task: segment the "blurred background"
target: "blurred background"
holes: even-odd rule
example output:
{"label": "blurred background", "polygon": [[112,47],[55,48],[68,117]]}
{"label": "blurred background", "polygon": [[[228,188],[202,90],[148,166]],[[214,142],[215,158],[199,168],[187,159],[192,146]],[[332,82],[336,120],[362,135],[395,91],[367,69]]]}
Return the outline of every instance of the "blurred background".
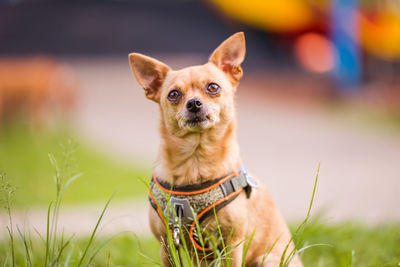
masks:
{"label": "blurred background", "polygon": [[[373,224],[400,220],[400,156],[400,2],[395,0],[285,0],[273,1],[209,0],[205,1],[185,0],[85,0],[77,1],[57,0],[0,0],[0,170],[16,185],[15,204],[20,209],[22,218],[27,206],[33,222],[40,231],[43,209],[53,197],[52,167],[48,160],[48,153],[54,153],[64,159],[68,168],[81,171],[84,175],[72,184],[65,195],[67,209],[64,219],[73,231],[84,231],[86,222],[92,227],[91,211],[101,205],[114,190],[119,190],[109,216],[113,229],[127,228],[148,233],[146,189],[137,178],[150,179],[152,163],[155,159],[159,143],[158,124],[158,106],[147,100],[132,75],[127,58],[128,53],[137,52],[152,56],[175,68],[205,63],[211,52],[234,32],[245,31],[247,54],[243,65],[244,76],[239,87],[237,99],[239,141],[244,162],[252,173],[264,181],[285,217],[291,221],[305,218],[319,162],[321,167],[313,212],[331,223],[346,220],[359,220]],[[66,145],[76,151],[73,158],[68,155]],[[74,227],[77,217],[84,218]]]}

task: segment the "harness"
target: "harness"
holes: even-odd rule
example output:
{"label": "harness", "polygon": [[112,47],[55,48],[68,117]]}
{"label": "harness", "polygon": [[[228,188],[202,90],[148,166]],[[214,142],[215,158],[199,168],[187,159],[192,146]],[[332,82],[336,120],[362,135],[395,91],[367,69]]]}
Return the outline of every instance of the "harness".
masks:
{"label": "harness", "polygon": [[258,187],[258,182],[248,175],[244,166],[242,166],[239,172],[228,175],[224,177],[198,184],[185,186],[176,186],[160,181],[154,175],[151,181],[149,191],[149,199],[150,203],[164,223],[167,218],[169,227],[173,235],[174,242],[176,246],[180,246],[180,229],[185,228],[189,230],[184,233],[184,238],[194,245],[198,250],[207,252],[211,250],[210,248],[201,246],[198,239],[199,234],[196,230],[196,221],[199,224],[215,212],[232,202],[242,191],[245,191],[248,199],[250,196],[252,187]]}

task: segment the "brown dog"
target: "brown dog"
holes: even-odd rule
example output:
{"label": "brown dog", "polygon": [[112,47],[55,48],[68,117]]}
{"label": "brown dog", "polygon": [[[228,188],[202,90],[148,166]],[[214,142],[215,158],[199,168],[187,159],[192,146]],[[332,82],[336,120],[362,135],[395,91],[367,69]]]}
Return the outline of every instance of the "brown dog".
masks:
{"label": "brown dog", "polygon": [[[158,103],[160,108],[161,116],[160,128],[162,139],[161,149],[154,170],[154,176],[161,183],[182,187],[205,184],[218,178],[238,172],[242,164],[235,132],[236,124],[234,104],[235,91],[242,74],[241,64],[245,56],[245,41],[243,33],[236,33],[221,44],[212,54],[206,64],[173,71],[166,65],[152,58],[136,53],[129,54],[130,65],[137,80],[144,89],[146,97]],[[233,201],[217,211],[217,216],[225,243],[230,247],[240,244],[232,253],[232,266],[241,266],[244,241],[256,230],[245,260],[247,266],[259,266],[266,251],[273,247],[263,266],[278,266],[282,254],[286,246],[290,241],[291,235],[282,216],[276,208],[264,186],[261,184],[245,194],[244,190],[237,190],[237,196]],[[166,240],[166,228],[156,208],[150,208],[149,218],[152,231],[158,240]],[[218,237],[214,216],[210,216],[200,224]],[[161,257],[164,265],[171,266],[167,250],[161,249]],[[297,256],[291,262],[290,266],[303,266]],[[290,243],[289,252],[294,247]]]}

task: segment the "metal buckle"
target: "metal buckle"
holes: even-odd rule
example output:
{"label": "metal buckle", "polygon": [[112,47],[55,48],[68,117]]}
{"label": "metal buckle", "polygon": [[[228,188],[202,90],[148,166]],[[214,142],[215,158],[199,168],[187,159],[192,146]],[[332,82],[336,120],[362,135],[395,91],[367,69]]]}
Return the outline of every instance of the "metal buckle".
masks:
{"label": "metal buckle", "polygon": [[173,239],[176,246],[180,246],[180,228],[190,223],[194,220],[194,213],[191,204],[187,198],[182,198],[170,197],[169,202],[165,208],[164,212],[164,216],[168,218],[169,223],[173,228]]}
{"label": "metal buckle", "polygon": [[254,178],[249,175],[248,174],[246,169],[244,165],[242,165],[240,169],[240,172],[243,173],[243,174],[248,185],[254,188],[258,187],[259,186],[258,182]]}
{"label": "metal buckle", "polygon": [[230,182],[232,186],[234,191],[236,191],[240,189],[242,187],[243,187],[239,178],[239,176],[236,177],[231,179]]}
{"label": "metal buckle", "polygon": [[173,241],[176,247],[177,245],[177,248],[180,244],[180,230],[179,226],[175,227],[177,226],[174,226],[173,233]]}

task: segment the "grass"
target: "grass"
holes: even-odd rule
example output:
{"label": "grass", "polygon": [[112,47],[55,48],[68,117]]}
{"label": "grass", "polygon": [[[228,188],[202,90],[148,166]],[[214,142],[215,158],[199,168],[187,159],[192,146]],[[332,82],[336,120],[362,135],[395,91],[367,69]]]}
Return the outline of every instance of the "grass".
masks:
{"label": "grass", "polygon": [[[28,126],[22,123],[16,123],[0,129],[0,173],[4,173],[17,189],[15,196],[15,205],[23,207],[27,202],[31,205],[48,205],[49,199],[54,199],[54,184],[52,180],[53,168],[49,161],[49,152],[59,156],[64,152],[60,144],[65,144],[71,135],[69,131],[60,128],[51,130],[32,131]],[[146,194],[145,189],[142,184],[138,181],[137,176],[146,179],[152,175],[150,165],[140,163],[136,165],[120,162],[100,151],[83,143],[78,139],[73,141],[75,148],[75,158],[70,160],[84,175],[85,179],[80,179],[79,183],[73,183],[65,194],[64,203],[82,203],[96,201],[102,201],[118,189],[117,199],[132,198],[144,199]]]}
{"label": "grass", "polygon": [[306,227],[302,237],[310,244],[316,244],[320,243],[327,244],[331,246],[316,246],[303,252],[302,259],[306,266],[348,266],[351,258],[352,250],[355,254],[352,258],[353,266],[399,266],[400,260],[400,223],[389,223],[381,225],[370,225],[360,222],[349,221],[338,223],[327,223],[321,218],[317,217]]}
{"label": "grass", "polygon": [[[319,246],[313,247],[304,251],[301,256],[304,266],[309,267],[331,267],[349,266],[350,255],[354,250],[353,266],[385,266],[399,266],[400,256],[400,223],[390,223],[385,225],[369,226],[360,222],[358,223],[349,221],[333,224],[327,224],[322,219],[318,218],[309,223],[305,229],[303,238],[310,244],[328,244],[331,246]],[[148,237],[143,237],[139,239],[131,235],[122,235],[107,245],[99,256],[98,263],[103,262],[110,254],[110,259],[115,265],[134,266],[150,266],[145,264],[145,259],[137,253],[139,249],[154,260],[159,263],[159,246],[154,238]],[[291,224],[292,233],[297,228],[298,224]]]}
{"label": "grass", "polygon": [[[141,254],[151,257],[153,261],[160,262],[159,255],[159,247],[158,243],[155,239],[147,237],[138,237],[133,234],[122,234],[109,241],[104,237],[96,239],[92,244],[92,248],[88,253],[91,257],[96,250],[108,242],[96,255],[91,262],[91,266],[130,266],[134,267],[139,266],[154,266],[147,257]],[[60,266],[64,266],[65,262],[69,262],[67,266],[77,266],[84,250],[90,238],[76,238],[73,243],[60,258]],[[33,266],[45,266],[44,263],[45,254],[43,250],[43,242],[37,238],[30,241],[30,255]],[[15,266],[28,266],[26,259],[26,254],[23,246],[20,240],[16,240],[16,259]],[[7,258],[12,258],[7,249],[8,244],[4,244],[5,240],[0,240],[0,266],[12,266],[10,262],[4,265]]]}
{"label": "grass", "polygon": [[[0,238],[0,266],[160,266],[160,245],[153,237],[137,236],[133,233],[126,232],[110,236],[97,236],[97,229],[112,197],[106,203],[90,236],[84,237],[66,236],[61,229],[57,228],[61,202],[65,200],[70,203],[100,200],[105,203],[105,198],[120,188],[116,198],[135,196],[145,198],[144,186],[135,177],[149,177],[147,169],[134,168],[116,162],[93,149],[81,144],[77,146],[72,142],[68,142],[68,131],[51,131],[33,132],[21,125],[14,125],[0,132],[0,172],[6,172],[8,177],[0,179],[1,203],[10,220],[12,220],[12,200],[19,206],[28,203],[48,205],[49,211],[47,217],[47,233],[43,236],[28,228],[11,227],[9,222],[2,222],[0,231],[6,231],[10,238]],[[400,256],[400,223],[391,223],[373,226],[357,222],[327,223],[319,217],[309,221],[312,201],[305,220],[300,224],[292,224],[291,228],[298,250],[309,247],[300,254],[305,266],[337,266],[341,267],[362,266],[399,266]],[[219,259],[223,259],[230,251],[217,251]],[[245,250],[252,240],[243,240]],[[79,178],[78,168],[84,172],[83,178]],[[166,242],[172,245],[171,235]],[[291,256],[291,251],[287,251],[286,259]],[[175,250],[174,253],[187,253]],[[48,156],[49,151],[55,154]],[[188,263],[180,266],[188,267]],[[65,143],[61,147],[58,143]]]}
{"label": "grass", "polygon": [[[53,168],[54,179],[53,188],[56,188],[54,197],[48,206],[48,210],[46,218],[46,233],[42,234],[34,229],[31,229],[29,225],[21,229],[19,225],[12,224],[13,218],[12,206],[16,189],[12,183],[2,174],[0,174],[0,203],[6,213],[7,223],[4,225],[8,235],[8,239],[3,237],[0,241],[0,262],[1,266],[77,266],[91,266],[102,265],[106,262],[110,263],[110,254],[107,255],[107,259],[103,259],[98,254],[104,246],[110,242],[114,242],[119,234],[102,240],[97,238],[98,230],[104,215],[115,193],[109,198],[100,214],[89,238],[75,238],[74,234],[70,235],[66,235],[62,229],[59,229],[59,217],[61,205],[66,192],[69,188],[81,174],[76,170],[75,153],[75,145],[70,141],[61,147],[61,156],[59,157],[49,154],[49,160]],[[139,243],[135,235],[131,235],[130,245],[139,244],[132,251],[140,251]],[[136,254],[137,262],[140,263],[148,260],[140,254]],[[130,257],[130,259],[135,259],[135,257]]]}
{"label": "grass", "polygon": [[[310,244],[315,243],[320,243],[329,244],[332,246],[317,246],[304,251],[301,256],[303,262],[305,267],[349,267],[350,255],[354,249],[353,266],[366,266],[373,267],[384,266],[385,263],[390,263],[385,266],[398,266],[400,258],[400,223],[395,223],[376,226],[369,226],[362,223],[349,222],[345,222],[334,224],[327,224],[322,220],[318,219],[310,222],[305,231],[305,238]],[[134,267],[149,266],[154,266],[156,265],[144,256],[150,257],[152,261],[160,263],[159,252],[160,244],[152,237],[142,236],[138,237],[133,234],[127,233],[123,233],[113,239],[103,247],[94,260],[94,266],[106,266],[108,262],[113,266],[130,266]],[[73,251],[70,262],[72,267],[78,264],[79,253],[83,251],[88,241],[88,238],[78,238],[74,244]],[[17,266],[26,266],[24,262],[24,252],[19,240],[15,241],[19,243],[16,250]],[[0,266],[2,266],[7,251],[6,240],[0,240]],[[34,260],[40,263],[44,255],[42,250],[38,249],[34,249],[30,254],[34,256]],[[103,244],[107,239],[106,237],[101,237],[96,239],[93,244],[93,248],[97,248]],[[34,239],[33,242],[40,245],[40,239]],[[290,229],[294,229],[298,226],[294,223]],[[38,248],[38,245],[34,245],[33,248]]]}

